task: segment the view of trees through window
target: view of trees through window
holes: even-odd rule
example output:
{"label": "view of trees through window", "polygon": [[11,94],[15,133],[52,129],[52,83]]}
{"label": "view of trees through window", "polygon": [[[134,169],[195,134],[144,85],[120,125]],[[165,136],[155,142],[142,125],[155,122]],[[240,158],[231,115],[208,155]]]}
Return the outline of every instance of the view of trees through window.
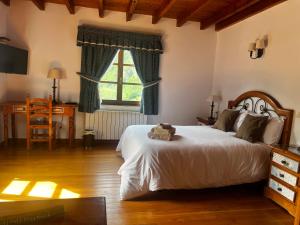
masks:
{"label": "view of trees through window", "polygon": [[138,105],[141,100],[142,90],[142,85],[135,68],[133,60],[130,51],[126,50],[119,50],[112,62],[110,66],[105,73],[102,78],[99,85],[99,92],[101,96],[102,100],[102,104],[125,105]]}

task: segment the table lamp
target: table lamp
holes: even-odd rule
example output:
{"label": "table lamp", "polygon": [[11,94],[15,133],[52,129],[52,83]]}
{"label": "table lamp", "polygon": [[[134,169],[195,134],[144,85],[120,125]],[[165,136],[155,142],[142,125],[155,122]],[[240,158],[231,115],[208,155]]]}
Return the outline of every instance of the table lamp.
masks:
{"label": "table lamp", "polygon": [[207,99],[208,102],[211,102],[211,113],[209,118],[208,119],[209,121],[213,121],[214,119],[213,115],[214,109],[215,104],[213,103],[218,102],[222,101],[221,100],[221,97],[217,95],[210,95]]}
{"label": "table lamp", "polygon": [[56,79],[60,79],[62,74],[61,70],[57,68],[54,68],[50,69],[48,73],[47,78],[52,79],[53,79],[53,87],[52,85],[53,91],[53,98],[52,102],[53,104],[57,104],[56,99],[56,90],[57,88],[56,83]]}

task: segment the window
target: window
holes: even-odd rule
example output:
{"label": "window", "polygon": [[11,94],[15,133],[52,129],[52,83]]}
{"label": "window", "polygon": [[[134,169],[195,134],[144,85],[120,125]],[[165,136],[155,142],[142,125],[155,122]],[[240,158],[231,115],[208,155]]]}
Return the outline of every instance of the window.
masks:
{"label": "window", "polygon": [[102,104],[111,105],[139,105],[141,100],[142,92],[143,87],[141,81],[138,76],[134,64],[130,51],[126,50],[119,50],[110,66],[103,76],[100,81],[99,88],[99,92],[101,96],[102,100]]}

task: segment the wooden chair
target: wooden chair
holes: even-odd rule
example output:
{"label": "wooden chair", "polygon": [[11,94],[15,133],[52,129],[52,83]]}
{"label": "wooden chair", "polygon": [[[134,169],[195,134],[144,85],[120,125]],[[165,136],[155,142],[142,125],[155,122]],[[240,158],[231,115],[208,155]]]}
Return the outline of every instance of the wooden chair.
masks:
{"label": "wooden chair", "polygon": [[[49,99],[35,98],[30,99],[28,96],[26,99],[27,121],[26,131],[27,133],[27,149],[30,149],[32,142],[49,142],[49,150],[52,150],[53,142],[56,138],[56,122],[52,122],[52,96],[49,96]],[[43,130],[43,133],[38,132]],[[46,134],[45,131],[49,131]]]}

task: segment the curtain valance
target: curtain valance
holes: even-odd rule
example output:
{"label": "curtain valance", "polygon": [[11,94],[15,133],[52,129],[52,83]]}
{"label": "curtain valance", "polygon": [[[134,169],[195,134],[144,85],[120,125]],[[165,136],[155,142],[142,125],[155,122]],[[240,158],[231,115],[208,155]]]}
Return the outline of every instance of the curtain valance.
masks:
{"label": "curtain valance", "polygon": [[157,35],[146,34],[130,32],[111,30],[93,27],[85,25],[78,26],[77,45],[80,46],[89,45],[109,47],[121,49],[147,51],[155,53],[162,53],[163,51],[161,40],[161,36]]}

